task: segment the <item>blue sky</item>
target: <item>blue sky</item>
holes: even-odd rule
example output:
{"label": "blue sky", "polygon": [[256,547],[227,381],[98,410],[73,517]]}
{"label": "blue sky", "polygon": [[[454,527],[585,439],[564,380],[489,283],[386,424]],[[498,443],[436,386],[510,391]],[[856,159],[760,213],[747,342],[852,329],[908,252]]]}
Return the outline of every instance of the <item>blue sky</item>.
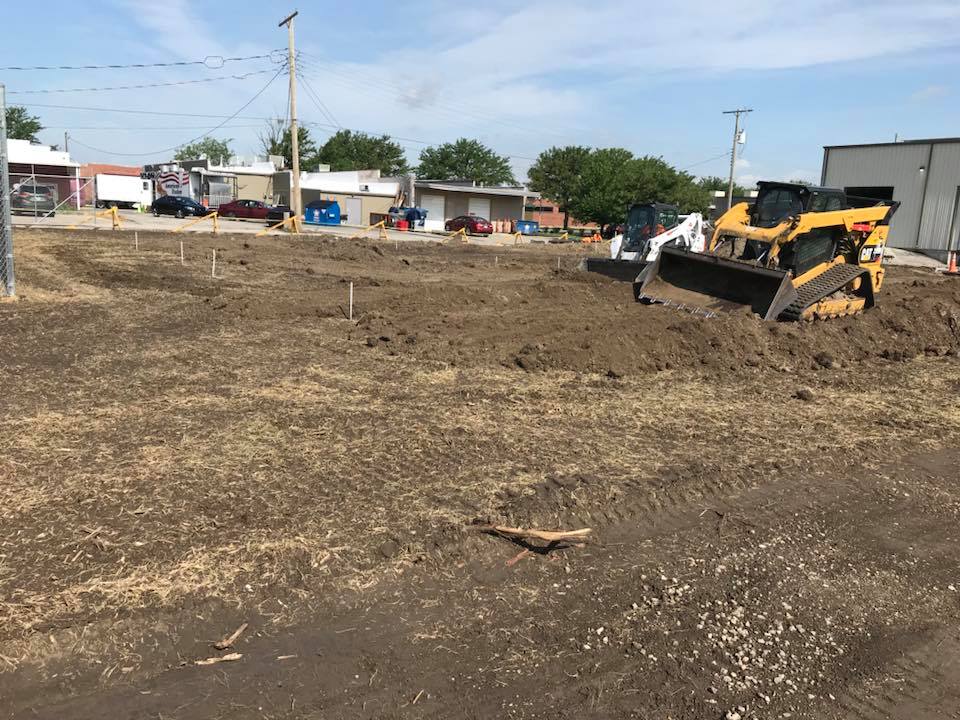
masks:
{"label": "blue sky", "polygon": [[[321,142],[338,126],[398,136],[413,162],[424,145],[473,136],[509,156],[521,179],[535,155],[550,145],[624,146],[637,154],[655,154],[696,174],[726,175],[732,122],[721,110],[752,106],[738,177],[747,184],[763,178],[818,178],[823,145],[959,134],[960,98],[955,78],[960,58],[960,2],[951,1],[821,0],[631,2],[489,1],[480,6],[422,0],[410,2],[319,3],[301,1],[296,33],[305,84],[299,92],[299,116]],[[184,115],[230,116],[266,86],[261,95],[214,137],[231,138],[235,153],[257,154],[264,118],[285,116],[286,76],[274,77],[278,64],[268,58],[210,68],[204,66],[102,71],[0,71],[13,103],[27,104],[49,128],[41,133],[42,141],[62,144],[64,130],[71,132],[71,153],[79,160],[139,164],[169,159],[171,148],[204,133],[222,120]],[[0,66],[191,61],[211,56],[249,56],[286,47],[286,34],[276,23],[293,8],[287,2],[194,0],[69,2],[46,0],[41,34],[35,7],[23,2],[8,6]],[[214,82],[148,89],[35,94],[22,92],[208,79]],[[43,104],[99,109],[85,110],[47,107]],[[117,109],[138,110],[144,114],[110,112]]]}

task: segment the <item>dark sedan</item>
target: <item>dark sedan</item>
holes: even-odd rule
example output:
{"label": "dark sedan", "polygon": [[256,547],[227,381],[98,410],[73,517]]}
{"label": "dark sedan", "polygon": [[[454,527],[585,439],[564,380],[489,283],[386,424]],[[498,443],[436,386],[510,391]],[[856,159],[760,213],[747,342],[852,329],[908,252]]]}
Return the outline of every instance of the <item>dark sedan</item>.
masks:
{"label": "dark sedan", "polygon": [[285,219],[292,211],[290,207],[285,205],[280,205],[278,206],[273,206],[268,209],[266,216],[266,221],[268,225],[274,225]]}
{"label": "dark sedan", "polygon": [[56,205],[52,187],[37,185],[20,185],[11,192],[11,210],[16,214],[53,215]]}
{"label": "dark sedan", "polygon": [[151,206],[151,210],[154,216],[167,215],[172,215],[178,218],[183,218],[189,216],[196,216],[200,217],[208,215],[211,211],[191,198],[179,196],[163,196],[156,199]]}
{"label": "dark sedan", "polygon": [[492,224],[486,219],[482,217],[474,215],[464,215],[449,220],[444,224],[447,231],[452,232],[464,229],[467,234],[488,235],[492,234],[493,230]]}

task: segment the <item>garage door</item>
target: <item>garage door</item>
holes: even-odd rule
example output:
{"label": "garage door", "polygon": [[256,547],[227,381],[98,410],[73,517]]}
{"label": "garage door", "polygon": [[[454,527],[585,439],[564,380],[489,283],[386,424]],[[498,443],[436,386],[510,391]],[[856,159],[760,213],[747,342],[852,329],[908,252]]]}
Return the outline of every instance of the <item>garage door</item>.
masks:
{"label": "garage door", "polygon": [[490,219],[491,207],[491,202],[489,198],[480,198],[470,197],[468,204],[468,212],[486,219]]}
{"label": "garage door", "polygon": [[420,207],[427,211],[425,229],[430,230],[442,230],[444,226],[445,216],[445,198],[441,195],[422,195],[420,198]]}

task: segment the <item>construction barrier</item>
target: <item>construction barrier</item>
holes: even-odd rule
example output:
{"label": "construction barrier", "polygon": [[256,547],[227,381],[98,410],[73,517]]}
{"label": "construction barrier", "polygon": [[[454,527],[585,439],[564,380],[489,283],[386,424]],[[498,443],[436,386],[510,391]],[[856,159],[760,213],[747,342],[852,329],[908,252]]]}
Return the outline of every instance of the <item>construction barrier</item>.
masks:
{"label": "construction barrier", "polygon": [[301,218],[297,215],[291,215],[290,217],[264,229],[256,234],[256,237],[262,236],[273,230],[292,226],[294,234],[300,235],[302,231]]}
{"label": "construction barrier", "polygon": [[450,235],[445,239],[451,240],[459,235],[462,243],[468,243],[469,241],[465,228],[461,228]]}
{"label": "construction barrier", "polygon": [[118,209],[115,206],[102,211],[96,211],[74,224],[68,227],[69,230],[76,230],[87,221],[94,220],[99,217],[110,217],[112,220],[112,230],[118,230],[121,226],[121,220]]}
{"label": "construction barrier", "polygon": [[383,220],[369,226],[360,233],[352,237],[351,239],[363,239],[365,234],[379,227],[378,239],[381,241],[388,241],[388,237],[386,232],[385,221]]}
{"label": "construction barrier", "polygon": [[208,219],[212,219],[213,227],[212,234],[216,235],[219,231],[218,212],[214,211],[206,215],[192,219],[183,225],[173,230],[174,233],[180,232],[200,222]]}

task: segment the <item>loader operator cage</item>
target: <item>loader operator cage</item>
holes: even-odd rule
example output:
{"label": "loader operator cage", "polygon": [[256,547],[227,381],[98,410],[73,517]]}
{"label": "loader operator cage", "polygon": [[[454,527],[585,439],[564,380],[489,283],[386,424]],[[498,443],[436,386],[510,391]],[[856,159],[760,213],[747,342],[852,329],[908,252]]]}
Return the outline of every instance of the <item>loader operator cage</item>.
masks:
{"label": "loader operator cage", "polygon": [[650,239],[677,226],[679,222],[678,210],[675,206],[657,203],[634,205],[628,210],[626,227],[624,231],[624,250],[631,252],[646,252],[646,247]]}

